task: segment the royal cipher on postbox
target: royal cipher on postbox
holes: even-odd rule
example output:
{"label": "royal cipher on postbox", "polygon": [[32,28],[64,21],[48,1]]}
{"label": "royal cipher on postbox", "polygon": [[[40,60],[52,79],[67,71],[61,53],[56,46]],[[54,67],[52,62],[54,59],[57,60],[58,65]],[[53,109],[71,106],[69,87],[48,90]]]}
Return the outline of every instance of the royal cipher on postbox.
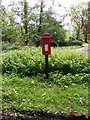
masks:
{"label": "royal cipher on postbox", "polygon": [[50,55],[51,53],[51,35],[49,34],[42,34],[42,54],[45,55]]}

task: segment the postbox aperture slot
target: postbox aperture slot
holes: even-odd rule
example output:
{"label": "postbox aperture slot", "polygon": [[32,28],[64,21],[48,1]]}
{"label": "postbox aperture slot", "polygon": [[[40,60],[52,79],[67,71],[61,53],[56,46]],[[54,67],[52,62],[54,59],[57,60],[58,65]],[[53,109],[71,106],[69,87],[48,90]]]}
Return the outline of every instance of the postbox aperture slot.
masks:
{"label": "postbox aperture slot", "polygon": [[48,38],[43,38],[43,41],[50,41],[50,39]]}

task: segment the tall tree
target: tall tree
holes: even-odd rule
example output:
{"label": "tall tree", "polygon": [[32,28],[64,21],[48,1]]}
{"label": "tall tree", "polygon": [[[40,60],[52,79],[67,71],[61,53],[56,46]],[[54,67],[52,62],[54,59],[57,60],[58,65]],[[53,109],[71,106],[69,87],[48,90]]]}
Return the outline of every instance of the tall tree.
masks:
{"label": "tall tree", "polygon": [[44,1],[45,0],[41,0],[40,7],[39,22],[38,32],[38,39],[36,43],[37,48],[40,44],[41,38],[39,36],[41,36],[42,30],[42,23],[43,19],[42,21],[43,17],[42,19],[43,13]]}
{"label": "tall tree", "polygon": [[40,11],[39,24],[38,32],[40,33],[41,32],[42,20],[43,10],[44,2],[45,1],[41,0]]}
{"label": "tall tree", "polygon": [[81,15],[82,20],[81,23],[81,30],[84,35],[84,40],[87,44],[87,33],[88,21],[88,10],[87,9],[83,9],[82,12],[82,17]]}
{"label": "tall tree", "polygon": [[24,0],[24,19],[23,24],[24,22],[25,35],[25,42],[27,46],[28,42],[28,38],[26,37],[28,33],[28,22],[27,18],[28,12],[28,6],[26,0]]}
{"label": "tall tree", "polygon": [[[88,38],[88,42],[90,46],[90,2],[89,0],[88,7],[88,25],[87,32],[88,34],[87,33]],[[89,56],[89,60],[90,62],[90,58]],[[89,104],[90,104],[90,103],[89,102]]]}
{"label": "tall tree", "polygon": [[69,14],[71,18],[71,22],[73,26],[74,29],[75,27],[74,31],[76,28],[76,39],[79,40],[80,40],[80,34],[84,34],[84,41],[87,42],[87,22],[88,20],[87,15],[88,17],[87,11],[88,13],[87,7],[87,3],[81,3],[83,4],[78,4],[73,6],[72,4],[70,11],[70,14]]}
{"label": "tall tree", "polygon": [[2,41],[8,41],[13,43],[14,42],[17,40],[16,24],[15,23],[15,15],[14,17],[15,13],[14,3],[12,3],[8,6],[12,8],[8,11],[4,6],[1,6],[2,10],[1,12],[2,16],[1,18],[2,20]]}
{"label": "tall tree", "polygon": [[29,39],[31,39],[33,31],[32,32],[33,28],[33,24],[38,24],[36,23],[37,21],[37,17],[38,17],[35,13],[36,9],[40,7],[39,6],[35,4],[32,8],[27,1],[28,0],[22,0],[22,2],[19,2],[20,7],[19,10],[19,14],[21,21],[20,25],[21,24],[20,26],[23,26],[19,28],[23,28],[25,30],[22,32],[24,36],[25,41],[24,39],[25,43],[26,46],[29,42]]}
{"label": "tall tree", "polygon": [[[29,41],[28,38],[28,22],[29,24],[28,18],[29,8],[27,0],[23,0],[20,2],[18,2],[19,6],[18,4],[18,9],[17,13],[20,20],[20,23],[19,28],[20,26],[20,31],[22,31],[22,35],[24,38],[25,45],[27,45]],[[24,29],[23,31],[21,30]]]}
{"label": "tall tree", "polygon": [[61,42],[64,42],[65,38],[65,31],[62,25],[61,26],[61,22],[56,20],[53,16],[53,12],[49,10],[44,12],[46,13],[43,15],[43,18],[42,31],[44,33],[48,32],[52,35],[51,36],[52,41],[51,42],[52,46],[59,46]]}

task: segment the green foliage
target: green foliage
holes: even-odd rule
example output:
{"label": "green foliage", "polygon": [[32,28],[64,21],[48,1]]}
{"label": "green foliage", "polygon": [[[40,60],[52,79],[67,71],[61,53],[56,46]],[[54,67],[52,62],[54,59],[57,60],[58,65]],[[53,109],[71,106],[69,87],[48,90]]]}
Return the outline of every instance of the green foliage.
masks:
{"label": "green foliage", "polygon": [[74,84],[80,84],[87,83],[89,80],[90,74],[83,73],[79,74],[73,75],[70,73],[69,73],[66,75],[61,74],[59,71],[54,72],[56,73],[52,72],[50,74],[50,78],[49,82],[52,83],[59,85],[63,86],[61,85],[67,85],[68,86]]}
{"label": "green foliage", "polygon": [[[51,7],[47,10],[44,10],[45,5],[44,1],[40,2],[43,4],[41,5],[38,4],[38,3],[32,7],[28,4],[27,0],[23,0],[23,1],[18,3],[18,8],[13,1],[8,7],[10,9],[8,9],[1,5],[1,10],[0,8],[1,13],[2,29],[2,40],[4,41],[8,41],[12,43],[19,41],[20,45],[22,42],[24,45],[28,45],[28,44],[33,42],[36,46],[40,46],[41,44],[41,34],[44,33],[50,33],[51,35],[51,45],[55,47],[55,46],[59,46],[76,45],[80,45],[82,44],[80,40],[81,37],[83,40],[83,34],[85,38],[86,43],[87,41],[87,4],[85,3],[80,4],[73,6],[71,6],[71,10],[69,16],[70,14],[72,24],[73,26],[73,37],[72,42],[73,40],[77,40],[80,42],[75,41],[70,44],[70,43],[65,42],[66,31],[63,26],[62,23],[64,21],[59,20],[59,21],[54,17],[56,13],[55,14]],[[69,32],[67,36],[69,37],[71,36]],[[64,16],[61,16],[61,18],[65,19]],[[39,9],[41,9],[41,11],[39,14]],[[17,19],[18,17],[19,19],[19,20]]]}
{"label": "green foliage", "polygon": [[82,40],[74,40],[66,41],[58,40],[58,43],[57,41],[56,45],[63,46],[73,46],[77,45],[78,46],[82,46],[83,42]]}
{"label": "green foliage", "polygon": [[65,32],[66,32],[62,25],[61,26],[61,22],[56,20],[56,19],[52,17],[53,13],[50,11],[46,11],[43,18],[42,31],[43,33],[47,33],[47,32],[51,33],[51,45],[54,46],[59,46],[61,40],[62,41],[64,42],[65,40]]}
{"label": "green foliage", "polygon": [[[2,65],[2,69],[3,73],[8,72],[6,73],[11,73],[13,72],[18,74],[22,76],[30,76],[35,75],[35,76],[39,73],[45,73],[45,59],[42,55],[41,52],[41,48],[35,48],[33,47],[29,48],[27,47],[20,50],[16,50],[5,53],[4,52],[2,56],[3,60]],[[88,73],[88,68],[87,57],[83,56],[83,54],[78,52],[73,51],[73,50],[71,51],[68,49],[52,48],[52,55],[50,55],[49,60],[49,72],[57,71],[58,70],[64,74],[66,74],[71,73],[75,75],[75,74],[80,73]],[[63,49],[63,51],[61,50]],[[57,53],[58,51],[58,55]]]}
{"label": "green foliage", "polygon": [[82,46],[83,42],[82,40],[76,40],[72,41],[69,41],[68,44],[71,45],[77,45]]}
{"label": "green foliage", "polygon": [[21,45],[20,44],[16,42],[12,44],[13,43],[8,42],[4,42],[3,40],[2,45],[2,51],[5,51],[3,52],[7,51],[6,52],[12,50],[16,49],[20,49],[21,47]]}
{"label": "green foliage", "polygon": [[15,7],[13,3],[12,5],[8,6],[12,8],[8,11],[5,7],[1,5],[1,14],[2,28],[2,41],[7,41],[13,43],[16,41],[17,41],[17,34],[18,36],[17,31],[16,24],[14,16],[15,12]]}
{"label": "green foliage", "polygon": [[80,4],[76,4],[71,6],[69,16],[70,14],[71,20],[71,21],[73,28],[73,36],[75,37],[76,35],[76,38],[74,39],[80,40],[80,39],[83,33],[84,37],[84,41],[87,42],[87,32],[88,18],[88,8],[87,3],[83,2]]}
{"label": "green foliage", "polygon": [[65,86],[69,86],[75,84],[79,84],[77,85],[81,84],[85,84],[86,83],[87,84],[89,80],[90,76],[90,74],[82,73],[77,74],[73,75],[70,73],[66,74],[68,75],[64,75],[59,71],[58,70],[54,72],[50,72],[49,75],[49,80],[45,81],[45,75],[44,74],[40,74],[40,72],[37,76],[37,79],[41,82],[47,82],[49,84],[54,84],[62,86],[67,85]]}
{"label": "green foliage", "polygon": [[[59,46],[59,42],[65,40],[65,30],[61,24],[61,21],[57,21],[56,18],[52,17],[54,14],[53,12],[49,10],[47,11],[43,11],[44,6],[45,8],[44,3],[41,2],[43,5],[41,5],[41,6],[37,4],[33,7],[29,6],[29,5],[27,1],[28,0],[24,0],[18,4],[18,8],[16,8],[15,3],[13,3],[8,6],[10,9],[8,12],[7,8],[2,9],[2,18],[1,16],[2,24],[2,40],[4,41],[8,41],[12,43],[19,41],[20,45],[22,42],[24,45],[28,45],[30,42],[31,40],[36,46],[40,46],[41,44],[41,37],[42,33],[47,33],[47,32],[51,33],[51,37],[52,41],[51,42],[52,46]],[[40,13],[36,12],[39,11],[39,8],[41,8],[41,12]],[[19,22],[17,19],[18,17],[20,20]]]}

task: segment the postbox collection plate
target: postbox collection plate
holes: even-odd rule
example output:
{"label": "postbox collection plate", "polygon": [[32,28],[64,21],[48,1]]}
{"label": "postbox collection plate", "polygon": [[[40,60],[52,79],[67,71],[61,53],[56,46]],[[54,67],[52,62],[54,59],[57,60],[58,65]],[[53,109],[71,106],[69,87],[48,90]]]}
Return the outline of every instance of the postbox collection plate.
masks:
{"label": "postbox collection plate", "polygon": [[48,51],[48,44],[45,44],[45,51]]}

